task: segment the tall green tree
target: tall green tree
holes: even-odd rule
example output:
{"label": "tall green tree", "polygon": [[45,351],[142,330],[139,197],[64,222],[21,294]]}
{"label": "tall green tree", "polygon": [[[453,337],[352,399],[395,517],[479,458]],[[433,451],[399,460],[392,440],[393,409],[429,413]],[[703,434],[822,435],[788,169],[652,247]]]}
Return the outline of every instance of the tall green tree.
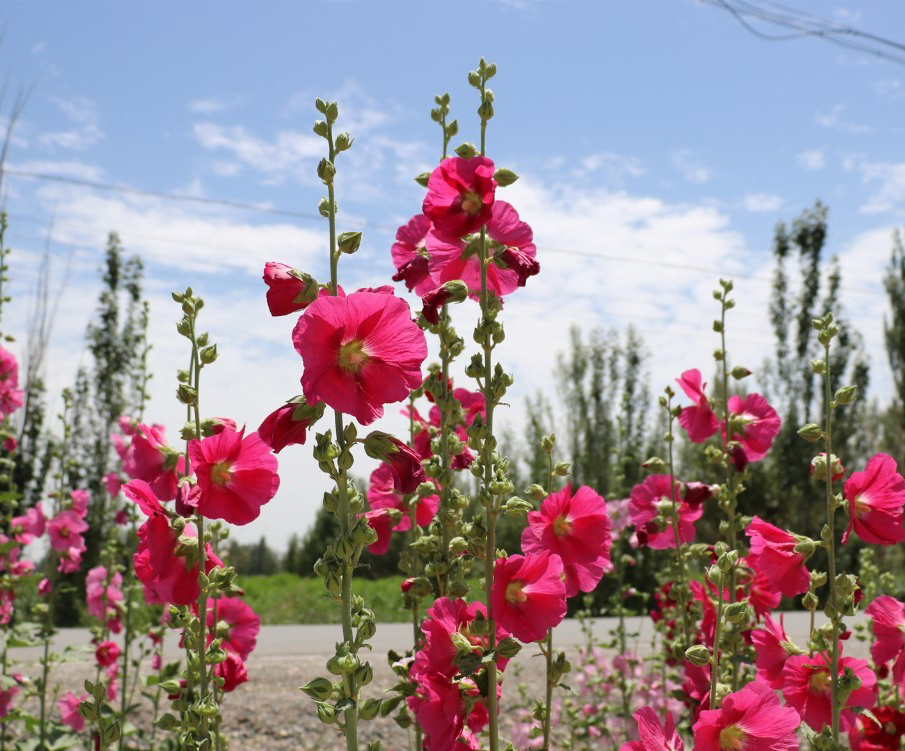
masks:
{"label": "tall green tree", "polygon": [[884,320],[885,347],[893,379],[894,391],[892,399],[884,425],[883,434],[885,448],[893,454],[901,466],[905,466],[905,249],[900,231],[896,230],[893,237],[893,246],[884,281],[890,307],[890,317]]}

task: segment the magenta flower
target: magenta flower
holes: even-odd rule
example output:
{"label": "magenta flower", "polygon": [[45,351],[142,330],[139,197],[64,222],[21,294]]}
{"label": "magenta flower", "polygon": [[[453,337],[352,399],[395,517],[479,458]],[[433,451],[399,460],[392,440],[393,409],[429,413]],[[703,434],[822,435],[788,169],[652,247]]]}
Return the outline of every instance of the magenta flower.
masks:
{"label": "magenta flower", "polygon": [[62,697],[57,702],[61,717],[62,722],[76,732],[81,732],[85,726],[85,720],[79,712],[79,704],[89,698],[88,694],[84,693],[80,696],[75,695],[73,692],[69,691]]}
{"label": "magenta flower", "polygon": [[158,425],[149,426],[144,424],[137,424],[131,443],[123,458],[122,466],[125,473],[133,480],[141,480],[149,483],[157,498],[164,500],[171,500],[175,498],[178,484],[178,473],[184,473],[185,469],[184,457],[174,449],[167,445],[164,428]]}
{"label": "magenta flower", "polygon": [[87,613],[102,622],[112,623],[118,621],[119,611],[118,603],[123,600],[122,583],[122,577],[119,572],[115,572],[108,583],[108,572],[105,566],[98,566],[89,570],[86,579],[86,589]]}
{"label": "magenta flower", "polygon": [[88,525],[79,513],[73,510],[64,510],[47,523],[46,527],[52,548],[60,552],[67,551],[71,548],[85,550],[84,539],[80,534],[88,530]]}
{"label": "magenta flower", "polygon": [[290,445],[301,445],[305,443],[307,431],[319,415],[319,411],[306,405],[301,396],[289,402],[278,408],[264,419],[257,431],[259,436],[275,453],[279,453],[286,447]]}
{"label": "magenta flower", "polygon": [[636,721],[640,740],[630,741],[621,746],[620,751],[684,751],[684,742],[677,732],[673,718],[671,713],[667,711],[665,723],[661,724],[657,711],[648,705],[634,713],[633,717]]}
{"label": "magenta flower", "polygon": [[87,490],[77,489],[70,492],[71,508],[84,519],[86,517],[90,500],[90,495]]}
{"label": "magenta flower", "polygon": [[[471,633],[469,627],[479,613],[486,618],[486,607],[478,602],[467,604],[462,600],[443,597],[437,599],[427,613],[427,617],[422,625],[422,630],[425,635],[426,644],[422,652],[424,670],[451,679],[460,671],[454,662],[459,650],[453,641],[454,634],[464,638],[480,650],[487,647],[487,637]],[[497,632],[497,641],[507,637],[509,632],[498,623]],[[496,663],[501,670],[505,667],[507,660],[499,659]]]}
{"label": "magenta flower", "polygon": [[20,691],[20,684],[23,680],[22,674],[15,674],[11,677],[18,682],[0,691],[0,719],[5,718],[9,713],[12,707],[13,700]]}
{"label": "magenta flower", "polygon": [[426,481],[426,474],[419,455],[409,446],[393,436],[380,431],[373,431],[365,437],[364,442],[366,451],[371,457],[379,460],[389,467],[393,481],[393,487],[397,492],[405,494],[413,493],[421,483]]}
{"label": "magenta flower", "polygon": [[752,393],[743,398],[737,395],[730,396],[728,404],[733,432],[729,439],[741,443],[747,462],[759,461],[765,457],[781,427],[781,420],[773,407],[760,394]]}
{"label": "magenta flower", "polygon": [[423,297],[433,286],[428,269],[428,257],[425,245],[425,238],[431,226],[430,220],[423,214],[418,214],[410,219],[406,224],[399,227],[396,234],[396,240],[391,249],[392,260],[398,272],[393,277],[393,281],[404,281],[406,288]]}
{"label": "magenta flower", "polygon": [[239,598],[224,597],[210,603],[207,614],[208,636],[208,644],[215,638],[221,638],[223,648],[238,655],[244,662],[255,648],[260,628],[260,618],[248,604]]}
{"label": "magenta flower", "polygon": [[97,664],[105,668],[115,664],[120,654],[120,649],[116,642],[108,640],[100,643],[96,648],[95,655]]}
{"label": "magenta flower", "polygon": [[693,402],[694,406],[682,408],[679,418],[679,423],[686,431],[692,443],[702,443],[717,432],[719,426],[719,422],[705,393],[706,383],[702,383],[702,377],[700,371],[696,369],[691,369],[682,373],[681,377],[676,380],[685,393]]}
{"label": "magenta flower", "polygon": [[[799,712],[803,721],[818,732],[825,725],[830,725],[832,720],[831,677],[831,657],[825,653],[817,653],[812,656],[806,654],[790,657],[787,661],[783,671],[783,695],[787,704]],[[865,660],[841,656],[839,663],[839,676],[849,667],[861,682],[861,686],[852,692],[841,712],[841,729],[846,730],[852,726],[856,716],[851,707],[872,708],[877,701],[876,676]]]}
{"label": "magenta flower", "polygon": [[766,576],[777,590],[790,597],[807,592],[811,578],[804,563],[807,557],[804,553],[796,553],[795,548],[799,541],[795,536],[754,516],[744,533],[750,538],[750,555],[746,558],[754,570]]}
{"label": "magenta flower", "polygon": [[798,751],[799,745],[796,731],[802,720],[795,708],[782,706],[776,693],[764,684],[753,682],[724,698],[720,708],[715,710],[703,710],[693,728],[694,733],[695,751]]}
{"label": "magenta flower", "polygon": [[85,552],[86,548],[83,539],[79,537],[80,545],[71,547],[61,552],[59,556],[57,571],[66,574],[75,573],[79,571],[81,567],[82,560],[81,555]]}
{"label": "magenta flower", "polygon": [[844,495],[848,505],[849,523],[841,542],[846,542],[853,529],[865,543],[891,545],[905,540],[905,529],[903,525],[903,507],[905,503],[905,480],[897,471],[896,461],[889,455],[880,453],[870,458],[863,472],[854,472],[844,485]]}
{"label": "magenta flower", "polygon": [[4,348],[0,346],[0,419],[7,417],[23,405],[24,392],[18,388],[18,366],[15,356]]}
{"label": "magenta flower", "polygon": [[36,538],[43,536],[46,524],[46,519],[40,506],[36,506],[27,510],[25,514],[11,519],[11,533],[17,541],[23,545],[26,545]]}
{"label": "magenta flower", "polygon": [[366,518],[369,525],[377,534],[377,540],[368,546],[368,551],[375,555],[381,555],[387,552],[390,544],[394,522],[391,509],[387,507],[377,509],[367,512],[362,515]]}
{"label": "magenta flower", "polygon": [[317,299],[300,318],[293,332],[293,341],[305,364],[301,382],[309,405],[321,401],[341,412],[352,415],[364,426],[383,415],[383,404],[404,400],[422,382],[421,365],[428,354],[424,333],[412,322],[408,303],[390,294],[359,291],[345,297],[324,296]]}
{"label": "magenta flower", "polygon": [[279,486],[278,463],[268,447],[255,432],[245,436],[244,429],[239,432],[228,430],[201,440],[193,440],[189,445],[189,453],[201,493],[198,509],[205,518],[222,519],[234,525],[247,525],[259,516],[261,507],[273,498]]}
{"label": "magenta flower", "polygon": [[116,472],[109,472],[104,477],[105,488],[109,495],[114,498],[119,495],[122,486],[122,482],[119,476]]}
{"label": "magenta flower", "polygon": [[514,555],[496,560],[491,597],[493,618],[516,638],[526,643],[539,641],[545,637],[548,630],[561,622],[566,613],[566,591],[563,579],[563,563],[558,555],[543,552],[538,554]]}
{"label": "magenta flower", "polygon": [[488,157],[477,156],[470,159],[451,157],[443,160],[433,171],[428,182],[428,191],[423,203],[423,212],[432,223],[435,231],[444,238],[457,239],[477,231],[490,220],[495,195],[494,164]]}
{"label": "magenta flower", "polygon": [[591,487],[583,486],[577,489],[573,496],[570,484],[563,489],[553,493],[544,500],[539,511],[528,512],[528,525],[523,531],[521,539],[522,550],[527,553],[549,552],[561,557],[566,578],[566,597],[572,597],[580,592],[590,592],[594,590],[605,572],[611,569],[610,557],[611,535],[606,503]]}
{"label": "magenta flower", "polygon": [[[637,529],[639,543],[654,549],[676,548],[676,538],[672,523],[667,523],[662,528],[658,526],[657,517],[662,509],[668,509],[673,502],[670,486],[670,476],[665,474],[649,475],[642,483],[635,486],[631,491],[629,512],[632,523]],[[675,479],[675,497],[678,504],[677,512],[679,520],[679,538],[682,543],[692,542],[695,538],[696,533],[694,522],[702,516],[703,509],[694,485],[690,503],[687,488],[683,490],[680,482]]]}
{"label": "magenta flower", "polygon": [[[533,232],[528,224],[520,220],[516,210],[507,202],[497,201],[493,206],[491,218],[486,228],[489,239],[489,253],[493,253],[494,262],[487,267],[487,286],[496,296],[502,298],[524,285],[526,271],[521,265],[530,266],[536,255],[536,247],[533,242]],[[466,284],[472,297],[477,300],[481,289],[481,267],[474,242],[448,238],[439,233],[433,231],[428,234],[426,242],[430,255],[430,271],[432,280],[436,286],[455,280],[461,280]],[[507,248],[513,248],[518,251],[517,257],[512,253],[502,255]]]}
{"label": "magenta flower", "polygon": [[457,740],[464,730],[466,717],[466,708],[457,684],[442,675],[427,673],[418,676],[416,695],[408,697],[408,705],[425,735],[424,742],[424,751],[453,751]]}
{"label": "magenta flower", "polygon": [[[404,498],[395,490],[393,472],[388,464],[382,463],[371,475],[367,496],[369,504],[373,510],[394,508],[403,512],[403,516],[397,524],[392,527],[392,531],[405,531],[411,528],[411,516],[404,513]],[[418,526],[424,527],[428,526],[435,516],[440,502],[439,496],[433,495],[418,499],[415,508],[415,521]]]}
{"label": "magenta flower", "polygon": [[757,668],[757,678],[776,690],[781,690],[784,682],[783,671],[785,664],[789,657],[801,653],[791,643],[784,630],[781,615],[779,623],[775,622],[768,614],[764,620],[764,627],[752,630],[750,635],[756,651],[755,663]]}
{"label": "magenta flower", "polygon": [[214,673],[218,678],[223,680],[222,690],[228,694],[233,691],[240,685],[248,681],[247,669],[244,662],[239,655],[231,651],[227,651],[227,659],[223,662],[217,664],[214,668]]}
{"label": "magenta flower", "polygon": [[892,671],[894,682],[901,690],[905,690],[905,604],[888,595],[878,596],[864,611],[872,620],[872,628],[875,640],[871,648],[871,656],[876,666],[881,666],[894,659]]}
{"label": "magenta flower", "polygon": [[318,289],[315,280],[308,275],[298,271],[286,264],[275,262],[266,262],[263,278],[268,287],[266,298],[269,310],[272,316],[283,316],[302,310],[310,304],[317,295]]}

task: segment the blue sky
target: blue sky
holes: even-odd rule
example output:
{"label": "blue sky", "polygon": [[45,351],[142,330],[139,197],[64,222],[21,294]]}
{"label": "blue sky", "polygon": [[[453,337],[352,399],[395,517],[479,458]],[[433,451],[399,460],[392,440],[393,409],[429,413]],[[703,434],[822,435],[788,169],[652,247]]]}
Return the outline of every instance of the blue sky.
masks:
{"label": "blue sky", "polygon": [[[12,144],[3,200],[10,213],[14,302],[9,315],[21,332],[36,259],[50,224],[58,277],[71,253],[72,271],[55,332],[53,376],[61,388],[84,353],[81,337],[96,298],[96,270],[107,231],[114,229],[147,260],[156,377],[152,415],[176,428],[180,413],[171,400],[173,370],[185,359],[181,341],[170,332],[177,313],[168,293],[189,283],[207,299],[208,324],[222,351],[204,395],[211,411],[254,425],[281,399],[296,394],[301,365],[288,337],[293,321],[268,318],[259,273],[265,260],[280,260],[325,275],[324,222],[26,179],[14,171],[67,176],[162,192],[234,200],[313,214],[321,191],[313,172],[323,148],[310,129],[315,95],[339,99],[342,125],[358,140],[339,166],[338,196],[344,229],[365,229],[363,249],[341,270],[347,286],[382,283],[389,277],[392,229],[419,209],[423,192],[410,178],[437,161],[440,135],[428,116],[434,94],[449,90],[463,140],[476,140],[475,96],[464,78],[482,54],[497,63],[496,113],[487,137],[490,156],[523,176],[505,195],[534,227],[543,272],[507,304],[508,338],[501,355],[517,379],[517,397],[548,386],[553,360],[569,325],[640,326],[652,351],[652,381],[657,388],[687,366],[710,370],[713,271],[736,276],[739,304],[730,336],[737,360],[755,368],[771,348],[765,313],[773,226],[822,198],[830,207],[829,249],[842,257],[847,310],[862,331],[874,364],[874,396],[886,397],[890,382],[882,346],[882,271],[905,200],[905,159],[902,149],[905,67],[809,39],[774,44],[749,35],[727,13],[694,1],[510,2],[6,3],[0,16],[5,32],[0,61],[11,85],[35,85]],[[321,481],[305,449],[284,452],[284,488],[259,521],[238,533],[248,539],[263,533],[281,546],[292,529],[303,530],[319,504]],[[905,11],[895,2],[789,2],[796,7],[868,31],[891,35],[904,28]],[[474,311],[463,307],[459,329],[467,337]],[[400,427],[395,415],[383,427]]]}

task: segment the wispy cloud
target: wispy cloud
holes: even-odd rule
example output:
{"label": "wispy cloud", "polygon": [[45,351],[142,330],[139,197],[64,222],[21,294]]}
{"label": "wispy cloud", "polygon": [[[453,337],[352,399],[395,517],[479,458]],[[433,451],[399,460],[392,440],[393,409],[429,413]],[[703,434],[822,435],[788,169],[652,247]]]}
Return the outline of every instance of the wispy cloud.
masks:
{"label": "wispy cloud", "polygon": [[823,114],[818,114],[815,118],[815,122],[822,127],[841,131],[853,135],[865,135],[872,134],[876,132],[874,127],[865,124],[853,123],[843,118],[843,114],[845,110],[845,106],[841,104],[836,104],[829,113]]}
{"label": "wispy cloud", "polygon": [[193,113],[209,115],[226,112],[234,109],[240,106],[244,101],[242,97],[236,96],[223,98],[221,97],[210,97],[195,99],[189,102],[188,109]]}
{"label": "wispy cloud", "polygon": [[819,170],[824,168],[826,164],[825,152],[821,149],[813,149],[800,152],[796,158],[797,164],[805,169],[812,170]]}
{"label": "wispy cloud", "polygon": [[39,142],[44,148],[84,151],[105,137],[99,125],[99,119],[95,103],[86,97],[76,96],[71,98],[51,97],[51,101],[60,111],[71,124],[71,128],[43,133],[39,138]]}
{"label": "wispy cloud", "polygon": [[782,197],[778,195],[765,193],[749,193],[743,198],[742,205],[745,210],[754,213],[769,213],[778,211],[782,207],[784,202]]}
{"label": "wispy cloud", "polygon": [[611,187],[621,187],[627,178],[635,178],[643,176],[647,171],[640,159],[611,152],[602,152],[589,155],[580,159],[570,172],[578,179],[591,179]]}
{"label": "wispy cloud", "polygon": [[863,182],[873,190],[867,201],[861,208],[862,212],[870,214],[894,211],[901,212],[905,203],[905,163],[877,162],[868,162],[864,161],[857,165],[863,173]]}
{"label": "wispy cloud", "polygon": [[712,169],[703,163],[695,152],[689,149],[682,149],[673,153],[672,158],[672,164],[675,169],[680,172],[686,181],[693,184],[703,184],[710,181],[713,176]]}

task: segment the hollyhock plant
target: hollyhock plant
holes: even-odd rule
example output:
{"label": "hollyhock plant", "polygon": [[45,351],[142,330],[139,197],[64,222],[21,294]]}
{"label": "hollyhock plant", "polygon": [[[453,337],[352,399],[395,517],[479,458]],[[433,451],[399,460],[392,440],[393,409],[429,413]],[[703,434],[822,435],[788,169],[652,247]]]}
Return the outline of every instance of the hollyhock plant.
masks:
{"label": "hollyhock plant", "polygon": [[892,706],[885,706],[874,709],[872,718],[864,717],[858,718],[858,726],[850,732],[850,744],[853,751],[901,751],[901,741],[905,736],[905,713],[899,711]]}
{"label": "hollyhock plant", "polygon": [[306,404],[303,397],[298,397],[278,408],[264,419],[257,432],[262,441],[276,453],[280,453],[284,448],[290,445],[301,445],[305,443],[308,429],[323,413],[323,404],[312,406]]}
{"label": "hollyhock plant", "polygon": [[781,615],[778,624],[770,616],[766,614],[763,627],[751,630],[751,641],[755,647],[757,674],[758,678],[775,690],[781,690],[784,684],[783,671],[786,662],[790,657],[802,653],[791,642],[785,632]]}
{"label": "hollyhock plant", "polygon": [[12,708],[13,701],[20,691],[20,686],[17,684],[23,680],[22,675],[14,675],[12,678],[18,682],[5,689],[0,690],[0,719],[6,718]]}
{"label": "hollyhock plant", "polygon": [[466,708],[457,684],[442,675],[428,673],[418,676],[416,695],[408,697],[408,704],[425,736],[424,747],[427,751],[445,751],[453,748],[456,741],[462,733],[465,726],[466,716]]}
{"label": "hollyhock plant", "polygon": [[214,674],[219,678],[223,680],[222,690],[226,693],[232,692],[240,685],[248,681],[247,669],[244,662],[241,657],[234,652],[227,651],[227,656],[225,661],[219,663],[214,666]]}
{"label": "hollyhock plant", "polygon": [[119,572],[115,572],[108,583],[108,572],[105,566],[98,566],[89,570],[86,579],[86,588],[87,610],[89,615],[101,621],[114,620],[118,618],[119,610],[119,603],[123,600],[122,583],[122,576]]}
{"label": "hollyhock plant", "polygon": [[751,551],[747,559],[756,572],[762,573],[784,595],[791,597],[807,592],[811,578],[805,565],[807,554],[794,552],[800,540],[791,534],[754,516],[744,533],[750,538]]}
{"label": "hollyhock plant", "polygon": [[[479,614],[486,618],[486,608],[483,603],[478,602],[466,604],[463,600],[444,597],[437,599],[427,612],[427,616],[422,625],[422,630],[425,636],[425,646],[422,652],[424,671],[451,679],[460,671],[455,663],[459,648],[453,640],[454,636],[462,637],[476,647],[486,647],[487,637],[472,633],[469,627]],[[509,635],[505,628],[498,624],[497,629],[497,640],[505,638]],[[502,670],[505,666],[506,660],[499,660],[498,665]]]}
{"label": "hollyhock plant", "polygon": [[285,264],[276,262],[266,262],[263,278],[268,287],[266,299],[271,316],[284,316],[304,309],[316,298],[318,291],[317,283],[312,277]]}
{"label": "hollyhock plant", "polygon": [[528,525],[523,531],[521,539],[522,550],[527,553],[549,552],[557,555],[561,558],[566,578],[566,597],[572,597],[580,592],[590,592],[594,590],[605,572],[612,568],[610,561],[610,524],[604,499],[588,486],[579,487],[573,495],[571,485],[567,485],[564,489],[549,495],[543,502],[539,511],[528,512]]}
{"label": "hollyhock plant", "polygon": [[[671,505],[673,501],[670,486],[670,475],[666,474],[649,475],[644,481],[633,488],[630,495],[630,506],[629,510],[631,521],[638,531],[639,541],[653,549],[676,548],[676,536],[671,524],[662,528],[658,528],[656,520],[659,514],[661,505]],[[689,503],[679,481],[675,480],[675,495],[678,502],[677,512],[679,523],[679,539],[682,544],[694,541],[696,533],[694,522],[702,516],[703,509],[700,503]]]}
{"label": "hollyhock plant", "polygon": [[377,540],[368,546],[368,550],[375,555],[383,555],[388,551],[392,535],[393,528],[397,523],[397,518],[393,513],[394,509],[385,507],[366,512],[363,516],[367,519],[369,525],[377,535]]}
{"label": "hollyhock plant", "polygon": [[630,741],[622,745],[620,751],[684,751],[684,742],[678,733],[671,713],[667,711],[665,722],[661,723],[658,712],[651,707],[644,706],[632,715],[636,722],[640,740]]}
{"label": "hollyhock plant", "polygon": [[347,296],[326,296],[318,298],[300,318],[293,332],[293,341],[305,364],[301,381],[305,396],[310,404],[322,401],[337,411],[352,415],[364,426],[382,416],[384,404],[403,400],[422,383],[421,365],[428,354],[424,333],[413,323],[407,303],[391,294],[359,290]]}
{"label": "hollyhock plant", "polygon": [[279,486],[278,463],[267,444],[254,432],[246,436],[243,431],[226,430],[201,440],[192,440],[187,448],[201,493],[198,510],[205,518],[220,519],[239,526],[248,524],[259,516],[261,507],[273,498]]}
{"label": "hollyhock plant", "polygon": [[444,283],[435,289],[427,292],[422,299],[423,305],[421,315],[430,325],[437,325],[439,321],[440,309],[449,303],[456,303],[464,301],[468,296],[468,288],[462,281],[452,280]]}
{"label": "hollyhock plant", "polygon": [[260,618],[248,604],[239,598],[224,597],[210,603],[207,616],[208,634],[208,644],[214,638],[221,638],[223,648],[238,655],[244,662],[255,648],[260,628]]}
{"label": "hollyhock plant", "polygon": [[131,443],[123,459],[122,466],[126,474],[133,480],[141,480],[149,484],[157,498],[166,501],[174,499],[176,495],[179,474],[185,474],[185,458],[174,449],[167,445],[164,427],[157,425],[137,424]]}
{"label": "hollyhock plant", "polygon": [[88,530],[88,525],[79,513],[73,510],[66,510],[61,512],[47,523],[46,527],[52,548],[60,552],[67,552],[72,548],[84,550],[84,540],[80,534]]}
{"label": "hollyhock plant", "polygon": [[102,667],[107,668],[115,664],[119,657],[120,653],[120,649],[116,642],[106,640],[97,645],[95,652],[96,663]]}
{"label": "hollyhock plant", "polygon": [[[367,497],[372,510],[395,508],[403,512],[404,500],[400,494],[395,490],[393,473],[389,465],[381,464],[371,475]],[[418,526],[427,527],[435,517],[439,506],[440,500],[437,494],[422,498],[418,498],[415,505],[415,521]],[[406,531],[411,528],[411,516],[404,513],[398,523],[393,527],[391,531]]]}
{"label": "hollyhock plant", "polygon": [[104,477],[104,483],[107,493],[114,498],[119,495],[122,484],[120,476],[115,472],[109,472]]}
{"label": "hollyhock plant", "polygon": [[392,260],[398,272],[393,276],[393,281],[404,281],[407,289],[422,297],[434,287],[428,271],[428,255],[425,246],[425,239],[432,224],[426,215],[418,214],[410,219],[406,224],[399,227],[396,233],[396,241],[391,248]]}
{"label": "hollyhock plant", "polygon": [[893,660],[892,672],[894,681],[901,691],[905,690],[905,604],[888,595],[880,595],[866,609],[866,614],[871,618],[874,641],[871,647],[871,656],[876,666],[882,666]]}
{"label": "hollyhock plant", "polygon": [[434,231],[442,237],[454,240],[478,231],[491,218],[495,195],[494,162],[485,156],[476,156],[469,159],[461,157],[450,157],[443,160],[431,173],[422,209],[424,214],[432,223]]}
{"label": "hollyhock plant", "polygon": [[[787,704],[799,712],[802,720],[817,732],[824,726],[830,726],[832,721],[832,697],[831,658],[829,654],[821,652],[810,656],[806,654],[793,656],[788,659],[783,670],[783,696]],[[841,727],[844,731],[852,726],[856,715],[851,708],[872,708],[877,701],[876,676],[865,660],[841,656],[839,663],[839,673],[840,677],[848,667],[861,682],[861,686],[852,692],[841,712]]]}
{"label": "hollyhock plant", "polygon": [[548,630],[561,622],[566,612],[566,590],[563,578],[563,562],[557,554],[544,553],[517,555],[497,559],[494,566],[493,585],[491,596],[493,618],[516,638],[525,643],[539,641],[545,637]]}
{"label": "hollyhock plant", "polygon": [[795,708],[782,706],[776,693],[765,684],[753,682],[724,698],[719,709],[703,710],[694,726],[695,751],[743,751],[747,749],[762,751],[799,751],[799,742],[796,731],[802,720]]}
{"label": "hollyhock plant", "polygon": [[702,443],[715,434],[719,427],[719,422],[705,393],[706,383],[702,383],[702,377],[700,371],[696,369],[691,369],[682,373],[681,377],[676,380],[688,397],[694,402],[693,406],[683,408],[678,419],[680,424],[686,431],[690,440],[694,443]]}
{"label": "hollyhock plant", "polygon": [[905,541],[905,528],[903,524],[903,507],[905,503],[905,479],[898,473],[896,461],[889,455],[880,453],[874,456],[868,461],[864,471],[854,472],[844,485],[844,494],[849,514],[849,523],[841,541],[845,543],[853,530],[862,541],[873,544],[890,545]]}
{"label": "hollyhock plant", "polygon": [[24,515],[13,517],[10,523],[11,532],[15,539],[23,545],[27,545],[34,539],[43,536],[45,531],[46,519],[40,506],[36,506],[28,509]]}
{"label": "hollyhock plant", "polygon": [[70,691],[62,697],[57,702],[61,717],[62,722],[76,732],[81,732],[85,727],[85,720],[79,712],[79,705],[90,697],[86,692],[79,696]]}
{"label": "hollyhock plant", "polygon": [[[523,285],[527,273],[537,273],[539,267],[535,268],[536,247],[533,242],[533,233],[529,225],[521,220],[513,206],[503,201],[497,201],[493,206],[491,219],[487,225],[487,231],[490,241],[489,253],[494,253],[494,263],[488,264],[486,277],[488,289],[501,299]],[[431,231],[426,240],[430,258],[430,271],[432,280],[437,286],[457,280],[464,282],[473,298],[478,300],[482,283],[481,264],[472,242],[447,238],[441,232]],[[512,247],[518,255],[509,254],[503,255],[506,249]]]}
{"label": "hollyhock plant", "polygon": [[426,482],[426,474],[419,455],[411,447],[389,434],[378,431],[372,431],[364,440],[365,449],[368,455],[383,462],[390,470],[393,481],[393,487],[397,492],[405,494],[413,493],[421,483]]}
{"label": "hollyhock plant", "polygon": [[740,442],[747,462],[757,462],[765,457],[781,427],[781,420],[773,407],[759,394],[753,393],[743,397],[733,394],[728,401],[729,417],[732,433],[728,440]]}
{"label": "hollyhock plant", "polygon": [[758,618],[764,618],[781,605],[782,595],[773,585],[768,577],[754,567],[748,557],[741,559],[744,566],[737,569],[736,581],[738,586],[736,600],[741,600],[747,597],[748,601]]}

